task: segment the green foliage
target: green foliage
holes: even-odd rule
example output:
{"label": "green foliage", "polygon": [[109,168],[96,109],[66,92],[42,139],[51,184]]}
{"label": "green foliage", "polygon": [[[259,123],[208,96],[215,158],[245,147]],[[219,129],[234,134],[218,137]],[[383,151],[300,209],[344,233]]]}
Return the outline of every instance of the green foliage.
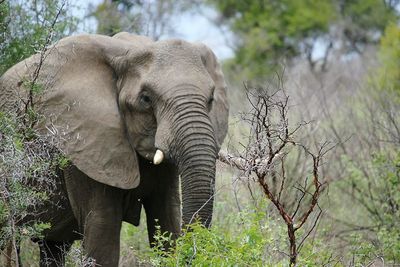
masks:
{"label": "green foliage", "polygon": [[[44,222],[32,221],[28,224],[20,224],[28,218],[34,218],[37,212],[35,208],[49,200],[55,185],[54,179],[58,165],[65,166],[69,162],[54,147],[47,145],[46,136],[41,136],[32,128],[40,119],[40,115],[35,111],[33,103],[20,103],[26,105],[23,114],[9,114],[4,111],[0,112],[0,150],[1,154],[0,167],[0,189],[1,193],[0,204],[0,247],[4,246],[7,242],[12,241],[14,247],[22,238],[40,237],[42,232],[52,226]],[[55,40],[59,39],[74,30],[76,25],[76,19],[67,12],[64,3],[58,0],[20,1],[1,1],[0,8],[0,76],[13,65],[33,54],[45,51],[45,47]],[[23,83],[29,95],[36,96],[44,92],[44,87],[36,81],[26,77]]]}
{"label": "green foliage", "polygon": [[373,155],[367,169],[362,169],[354,162],[346,159],[346,169],[349,173],[349,179],[343,182],[347,185],[351,185],[354,189],[354,196],[364,208],[369,220],[363,223],[369,223],[374,230],[374,241],[367,241],[372,238],[365,239],[362,234],[357,234],[352,237],[352,246],[351,253],[358,255],[358,259],[361,263],[378,255],[382,257],[389,263],[398,263],[400,259],[400,151],[394,156],[387,153],[378,153]]}
{"label": "green foliage", "polygon": [[[172,244],[170,234],[157,232],[155,245],[152,252],[148,256],[150,263],[156,266],[275,266],[289,266],[289,259],[281,253],[288,249],[286,227],[282,225],[274,218],[267,217],[264,211],[257,211],[247,208],[241,212],[233,214],[227,214],[223,224],[218,222],[209,229],[205,228],[198,223],[191,224],[175,242],[176,247],[167,250],[163,249],[166,243]],[[333,244],[325,241],[324,237],[329,234],[330,230],[321,230],[312,240],[304,243],[298,258],[298,266],[344,266],[338,257],[338,253],[333,250]]]}
{"label": "green foliage", "polygon": [[[127,20],[134,22],[136,17],[127,16],[127,10],[128,12],[131,6],[127,7],[122,4],[124,8],[120,9],[118,7],[120,3],[117,1],[104,1],[98,5],[91,15],[98,21],[97,29],[97,33],[99,33],[111,36],[121,31],[125,28],[125,24],[128,24]],[[137,25],[134,23],[131,24],[135,32]]]}
{"label": "green foliage", "polygon": [[44,87],[43,85],[36,82],[27,80],[26,79],[23,81],[23,85],[26,90],[31,91],[33,95],[37,95],[43,92],[44,91]]}
{"label": "green foliage", "polygon": [[361,233],[351,234],[350,239],[349,256],[353,258],[354,260],[353,266],[361,266],[367,263],[372,261],[378,257],[385,260],[384,261],[391,266],[391,264],[395,265],[400,262],[400,230],[397,228],[387,228],[387,226],[383,226],[381,229],[377,229],[375,239],[367,238]]}
{"label": "green foliage", "polygon": [[314,38],[328,31],[329,24],[335,18],[332,5],[329,0],[317,1],[304,0],[298,1],[248,1],[246,2],[225,0],[227,1],[212,1],[221,12],[223,16],[227,19],[231,29],[236,33],[240,40],[235,52],[235,60],[231,64],[236,64],[240,65],[240,70],[245,70],[240,74],[249,79],[259,78],[269,73],[276,68],[283,59],[298,56],[302,51],[303,41]]}
{"label": "green foliage", "polygon": [[172,32],[175,28],[171,20],[173,19],[177,12],[186,10],[191,4],[189,1],[167,0],[149,1],[133,0],[129,1],[125,0],[111,0],[113,1],[104,0],[91,10],[90,15],[97,20],[97,33],[105,34],[111,36],[122,31],[146,35],[158,40],[165,32]]}
{"label": "green foliage", "polygon": [[70,33],[76,29],[77,20],[67,12],[61,1],[55,0],[23,1],[7,0],[0,4],[0,75],[13,65],[33,54],[37,53],[46,45],[48,45],[48,38],[51,37],[51,40],[57,40]]}
{"label": "green foliage", "polygon": [[382,228],[382,229],[378,231],[378,239],[380,243],[380,247],[379,250],[384,257],[390,262],[393,262],[398,264],[400,261],[400,232],[399,228],[390,228],[386,226]]}
{"label": "green foliage", "polygon": [[58,164],[57,164],[59,168],[64,169],[70,165],[71,163],[71,162],[69,158],[62,154],[60,154],[58,158]]}
{"label": "green foliage", "polygon": [[32,225],[33,226],[28,225],[23,228],[22,231],[24,234],[30,237],[43,238],[43,236],[42,234],[44,230],[52,228],[50,223],[47,223],[37,222]]}
{"label": "green foliage", "polygon": [[332,244],[323,239],[326,233],[322,233],[311,242],[306,242],[304,246],[301,251],[300,256],[298,260],[298,266],[316,267],[325,266],[338,266],[336,267],[345,266],[338,259],[334,259],[335,256],[337,256],[333,250]]}
{"label": "green foliage", "polygon": [[376,37],[376,33],[383,33],[387,25],[392,22],[396,21],[398,14],[396,10],[396,5],[394,2],[392,5],[388,2],[376,0],[354,0],[352,1],[346,1],[340,10],[341,14],[345,22],[352,22],[345,26],[344,33],[350,42],[361,43],[374,43],[380,39]]}
{"label": "green foliage", "polygon": [[313,68],[316,62],[312,59],[314,50],[317,43],[332,47],[338,47],[346,53],[351,52],[361,52],[366,44],[376,43],[388,23],[399,18],[395,6],[380,0],[364,0],[344,1],[324,0],[320,1],[302,0],[287,0],[283,1],[271,0],[234,1],[230,0],[217,1],[209,0],[208,2],[221,12],[222,19],[236,35],[235,52],[234,60],[228,62],[228,66],[234,70],[240,75],[240,79],[257,79],[264,78],[278,69],[281,63],[290,63],[294,58],[303,57],[307,58]]}
{"label": "green foliage", "polygon": [[381,154],[374,157],[373,166],[377,171],[377,175],[378,179],[382,179],[382,184],[375,190],[382,190],[378,193],[380,196],[380,203],[382,206],[382,215],[384,224],[382,226],[378,231],[378,239],[381,245],[381,254],[388,260],[398,263],[400,262],[400,152],[393,158]]}
{"label": "green foliage", "polygon": [[0,113],[0,149],[1,153],[0,170],[0,191],[2,192],[0,200],[0,247],[4,246],[9,240],[20,240],[23,236],[34,237],[40,236],[41,231],[49,228],[50,226],[41,222],[35,221],[28,225],[17,224],[17,222],[22,221],[29,216],[34,216],[35,212],[34,207],[48,201],[54,185],[54,181],[49,177],[54,177],[57,165],[57,161],[53,160],[52,155],[57,159],[58,152],[43,148],[44,144],[41,140],[37,138],[28,142],[25,135],[26,131],[21,132],[21,128],[25,129],[17,119],[4,113]]}
{"label": "green foliage", "polygon": [[390,23],[387,27],[384,35],[381,40],[379,52],[379,57],[381,65],[378,69],[378,84],[379,88],[395,92],[400,95],[400,27],[394,23]]}
{"label": "green foliage", "polygon": [[259,213],[253,211],[237,214],[237,220],[238,226],[228,229],[224,227],[214,226],[210,229],[206,229],[199,223],[194,223],[184,230],[183,235],[176,240],[176,249],[165,250],[163,244],[172,242],[169,234],[158,232],[156,236],[156,243],[150,259],[151,263],[157,266],[259,266],[265,266],[265,249],[267,245],[272,243],[272,230],[265,219],[265,214],[261,212]]}

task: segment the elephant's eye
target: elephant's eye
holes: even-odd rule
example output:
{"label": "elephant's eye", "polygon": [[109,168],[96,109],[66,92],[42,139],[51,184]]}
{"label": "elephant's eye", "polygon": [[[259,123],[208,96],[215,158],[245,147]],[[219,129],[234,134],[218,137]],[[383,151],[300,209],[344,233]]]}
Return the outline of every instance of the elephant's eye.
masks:
{"label": "elephant's eye", "polygon": [[211,110],[214,99],[214,98],[215,97],[211,96],[208,101],[207,103],[208,107],[209,112]]}
{"label": "elephant's eye", "polygon": [[214,88],[213,86],[210,97],[209,98],[207,103],[208,107],[208,108],[210,111],[214,100],[214,98],[215,86]]}
{"label": "elephant's eye", "polygon": [[147,95],[146,94],[142,94],[139,99],[141,105],[146,108],[150,107],[151,103],[151,98]]}

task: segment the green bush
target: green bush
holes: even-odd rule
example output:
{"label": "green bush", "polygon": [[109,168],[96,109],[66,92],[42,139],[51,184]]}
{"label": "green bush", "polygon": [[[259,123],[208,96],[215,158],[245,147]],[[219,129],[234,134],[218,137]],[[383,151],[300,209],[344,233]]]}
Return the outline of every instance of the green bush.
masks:
{"label": "green bush", "polygon": [[273,242],[272,228],[269,226],[269,222],[265,218],[265,213],[261,212],[247,211],[236,214],[236,224],[227,227],[215,226],[207,229],[199,223],[194,223],[184,230],[183,235],[176,240],[174,249],[166,250],[163,248],[163,244],[172,242],[168,234],[158,232],[156,238],[155,246],[150,256],[150,262],[156,266],[265,266],[265,258],[269,255],[265,250],[268,244]]}
{"label": "green bush", "polygon": [[374,154],[368,165],[367,173],[358,167],[354,162],[348,161],[346,169],[350,172],[347,184],[351,183],[354,188],[354,196],[363,207],[367,220],[362,224],[370,227],[372,232],[355,234],[351,236],[351,254],[358,255],[358,259],[359,263],[364,263],[378,256],[384,258],[386,262],[395,264],[400,262],[400,151],[394,156],[385,153]]}
{"label": "green bush", "polygon": [[[48,145],[47,136],[39,136],[31,126],[40,120],[39,114],[33,109],[33,105],[27,105],[25,114],[8,114],[9,110],[0,110],[0,218],[0,248],[4,248],[6,244],[11,244],[14,250],[23,239],[35,237],[40,238],[43,231],[51,227],[48,223],[32,219],[39,212],[35,209],[50,199],[56,182],[54,178],[58,162],[65,167],[67,160],[53,147]],[[0,76],[12,66],[33,54],[46,51],[46,46],[72,32],[76,25],[76,19],[68,13],[64,2],[56,0],[22,1],[9,0],[0,2]],[[35,96],[43,91],[44,87],[39,83],[26,79],[24,83],[25,88]],[[24,224],[27,220],[30,224]]]}
{"label": "green bush", "polygon": [[0,204],[0,247],[5,246],[8,241],[12,239],[18,242],[23,236],[34,237],[40,237],[42,231],[50,227],[50,225],[36,220],[29,225],[22,225],[18,223],[36,212],[32,208],[48,200],[55,183],[56,182],[48,178],[55,175],[56,165],[58,157],[57,151],[50,150],[42,147],[47,147],[43,141],[39,138],[27,141],[26,131],[23,130],[24,126],[15,118],[0,112],[0,149],[1,153],[0,168],[0,189],[1,193]]}
{"label": "green bush", "polygon": [[381,65],[378,69],[378,76],[380,87],[383,89],[393,91],[400,95],[400,28],[397,24],[391,23],[386,27],[384,35],[381,39],[380,47],[379,52],[379,57]]}

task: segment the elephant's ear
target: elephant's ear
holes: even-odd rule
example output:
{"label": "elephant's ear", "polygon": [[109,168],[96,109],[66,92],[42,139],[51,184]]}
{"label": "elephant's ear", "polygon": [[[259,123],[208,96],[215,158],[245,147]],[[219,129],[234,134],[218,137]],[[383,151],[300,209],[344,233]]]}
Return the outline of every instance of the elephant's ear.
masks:
{"label": "elephant's ear", "polygon": [[225,137],[227,132],[228,124],[229,107],[227,97],[227,88],[221,68],[218,62],[216,57],[209,47],[203,44],[196,44],[200,52],[203,63],[210,75],[213,80],[215,85],[214,98],[210,113],[210,118],[214,127],[217,142],[218,150],[221,146]]}
{"label": "elephant's ear", "polygon": [[63,133],[58,145],[78,168],[87,175],[98,182],[124,189],[129,189],[137,187],[140,181],[138,162],[136,153],[130,144],[126,135],[125,124],[119,110],[118,103],[118,89],[116,84],[119,79],[112,62],[118,60],[121,69],[123,55],[132,56],[130,49],[125,45],[124,41],[102,36],[88,35],[84,36],[72,37],[63,40],[57,44],[46,61],[43,70],[43,76],[49,77],[52,70],[56,71],[54,82],[41,100],[41,113],[47,117],[46,124],[46,129],[56,127],[58,133]]}

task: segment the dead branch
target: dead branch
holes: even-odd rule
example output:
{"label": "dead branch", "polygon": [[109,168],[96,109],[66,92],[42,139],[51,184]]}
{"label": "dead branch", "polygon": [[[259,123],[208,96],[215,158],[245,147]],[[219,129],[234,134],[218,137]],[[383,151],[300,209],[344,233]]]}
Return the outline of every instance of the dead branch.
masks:
{"label": "dead branch", "polygon": [[[319,198],[326,184],[320,177],[320,169],[323,156],[336,146],[326,142],[319,146],[315,152],[304,145],[296,141],[296,135],[309,122],[301,122],[293,128],[289,122],[289,97],[282,88],[271,93],[260,89],[251,91],[246,87],[248,99],[251,109],[248,113],[242,114],[242,120],[249,124],[250,132],[247,145],[243,145],[244,151],[235,155],[225,151],[219,153],[218,159],[223,162],[239,170],[246,179],[257,181],[265,196],[269,199],[287,226],[290,266],[296,266],[298,253],[306,240],[314,230],[322,213],[322,209],[318,205]],[[300,187],[290,186],[294,182],[294,177],[290,177],[286,170],[286,166],[289,162],[288,156],[296,147],[304,151],[303,161],[310,163],[311,167],[310,173],[311,179],[304,178],[304,185]],[[293,205],[286,205],[282,200],[282,195],[293,187],[300,192]],[[303,235],[299,244],[297,233],[307,222],[312,225]],[[311,216],[317,206],[320,212],[315,216]],[[297,155],[296,163],[300,160],[300,154]]]}
{"label": "dead branch", "polygon": [[[34,88],[37,83],[38,78],[44,62],[47,56],[48,47],[51,42],[52,42],[54,31],[55,26],[63,10],[64,10],[65,2],[63,2],[57,12],[53,20],[49,26],[47,35],[45,41],[45,42],[40,50],[40,55],[38,64],[33,73],[33,75],[30,81],[29,82],[29,90],[28,101],[26,101],[25,106],[25,114],[28,114],[29,110],[34,108]],[[36,122],[31,122],[31,124],[33,124]],[[29,125],[32,127],[34,125]]]}

